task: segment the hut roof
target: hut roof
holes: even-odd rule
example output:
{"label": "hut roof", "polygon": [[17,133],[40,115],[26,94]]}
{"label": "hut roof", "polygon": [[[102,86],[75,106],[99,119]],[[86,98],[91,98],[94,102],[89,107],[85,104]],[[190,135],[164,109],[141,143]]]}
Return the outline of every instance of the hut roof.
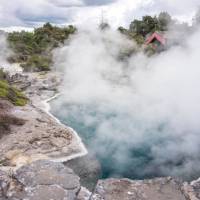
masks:
{"label": "hut roof", "polygon": [[148,37],[145,44],[147,45],[151,43],[155,40],[159,41],[162,45],[165,45],[166,43],[166,39],[160,34],[156,32],[154,33],[150,36]]}

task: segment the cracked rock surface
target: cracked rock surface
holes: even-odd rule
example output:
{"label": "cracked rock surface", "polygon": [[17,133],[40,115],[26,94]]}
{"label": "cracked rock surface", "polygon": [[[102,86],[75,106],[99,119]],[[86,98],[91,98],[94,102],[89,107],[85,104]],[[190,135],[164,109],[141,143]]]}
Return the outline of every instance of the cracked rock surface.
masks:
{"label": "cracked rock surface", "polygon": [[93,191],[98,181],[101,176],[101,167],[99,161],[93,156],[89,154],[88,155],[78,158],[71,160],[63,164],[66,166],[72,169],[80,178],[81,185],[91,191]]}
{"label": "cracked rock surface", "polygon": [[72,200],[76,199],[76,197],[81,188],[79,181],[79,177],[70,169],[64,166],[63,164],[46,161],[37,161],[29,165],[24,166],[19,169],[9,178],[5,173],[1,172],[0,175],[1,184],[1,188],[0,199],[1,200],[7,199],[12,200],[45,200]]}
{"label": "cracked rock surface", "polygon": [[[43,101],[50,98],[55,95],[59,84],[54,73],[48,73],[44,74],[36,73],[32,73],[27,75],[31,85],[24,91],[31,101],[25,106],[21,107],[11,106],[1,100],[0,105],[0,123],[2,118],[7,121],[11,121],[9,124],[9,135],[6,131],[3,135],[0,125],[0,169],[5,170],[10,170],[10,168],[18,168],[22,166],[38,160],[44,159],[56,161],[61,160],[67,161],[70,157],[77,157],[80,155],[86,154],[86,150],[83,145],[80,139],[72,129],[61,124],[53,117],[46,112],[48,105]],[[2,108],[5,112],[9,109],[9,115],[2,112]],[[1,117],[3,113],[3,117]]]}
{"label": "cracked rock surface", "polygon": [[116,179],[100,180],[98,183],[95,191],[91,198],[91,200],[114,200],[112,199],[119,200],[187,200],[184,195],[182,191],[182,183],[175,180],[171,178],[161,178],[157,179],[140,181],[134,181],[127,179]]}
{"label": "cracked rock surface", "polygon": [[37,161],[22,167],[13,173],[7,173],[0,170],[0,200],[199,200],[200,188],[200,179],[192,182],[192,183],[181,182],[170,177],[147,180],[136,181],[128,179],[113,179],[99,180],[99,181],[93,193],[81,186],[79,177],[69,168],[60,163],[58,163],[42,160],[44,161]]}

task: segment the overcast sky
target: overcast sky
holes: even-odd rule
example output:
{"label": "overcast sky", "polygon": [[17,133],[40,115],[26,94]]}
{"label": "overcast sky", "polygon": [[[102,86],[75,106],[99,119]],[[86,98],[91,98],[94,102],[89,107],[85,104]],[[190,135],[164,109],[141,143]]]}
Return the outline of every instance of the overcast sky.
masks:
{"label": "overcast sky", "polygon": [[31,27],[36,26],[48,21],[53,23],[60,24],[77,24],[81,25],[92,24],[98,24],[101,20],[101,14],[103,10],[105,20],[114,26],[125,25],[129,24],[134,18],[139,17],[145,14],[153,14],[157,13],[161,11],[167,11],[175,17],[183,20],[187,20],[191,19],[200,4],[199,0],[35,0],[31,1],[25,0],[0,0],[0,27],[21,26],[27,26]]}

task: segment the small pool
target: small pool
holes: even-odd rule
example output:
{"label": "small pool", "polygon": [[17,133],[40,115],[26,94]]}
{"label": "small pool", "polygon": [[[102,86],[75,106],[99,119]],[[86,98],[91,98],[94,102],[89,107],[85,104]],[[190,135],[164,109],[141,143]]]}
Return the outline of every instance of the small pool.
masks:
{"label": "small pool", "polygon": [[200,170],[195,165],[200,158],[196,157],[194,158],[182,150],[183,138],[174,134],[167,120],[156,120],[156,123],[136,113],[130,113],[129,111],[118,109],[117,107],[109,108],[105,105],[94,103],[87,104],[71,103],[60,103],[59,99],[58,99],[51,102],[51,112],[65,124],[76,130],[90,152],[94,154],[101,164],[102,172],[102,178],[117,177],[122,177],[136,179],[153,178],[163,176],[176,176],[188,180],[193,179],[200,176]]}

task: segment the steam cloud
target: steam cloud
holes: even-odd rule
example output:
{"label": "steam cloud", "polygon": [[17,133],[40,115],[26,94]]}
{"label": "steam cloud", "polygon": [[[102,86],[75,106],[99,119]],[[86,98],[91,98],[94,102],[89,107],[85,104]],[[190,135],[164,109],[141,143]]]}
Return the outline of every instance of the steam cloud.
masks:
{"label": "steam cloud", "polygon": [[0,32],[0,68],[3,67],[7,66],[8,64],[7,60],[6,59],[10,53],[7,45],[7,42],[5,34]]}
{"label": "steam cloud", "polygon": [[200,31],[197,31],[187,38],[183,46],[176,46],[156,56],[149,58],[141,53],[136,54],[122,61],[118,58],[122,51],[137,48],[134,44],[118,33],[113,31],[102,32],[86,30],[88,31],[81,31],[73,38],[71,42],[55,52],[55,66],[63,70],[65,74],[64,79],[63,96],[54,103],[54,110],[59,110],[59,115],[64,119],[71,119],[72,118],[85,127],[95,127],[91,133],[97,136],[92,139],[92,143],[91,147],[100,158],[104,159],[108,154],[112,163],[112,175],[125,173],[128,168],[130,173],[136,174],[140,177],[167,175],[178,176],[188,179],[194,176],[199,176],[200,172],[200,125],[199,121],[200,117],[200,74],[199,58],[200,52]]}
{"label": "steam cloud", "polygon": [[10,75],[16,74],[16,73],[24,71],[21,69],[23,68],[21,68],[19,63],[14,63],[12,64],[8,62],[8,58],[13,56],[14,53],[12,51],[9,47],[7,40],[7,33],[6,33],[2,31],[2,33],[0,30],[0,69],[2,69],[7,72],[9,72]]}

